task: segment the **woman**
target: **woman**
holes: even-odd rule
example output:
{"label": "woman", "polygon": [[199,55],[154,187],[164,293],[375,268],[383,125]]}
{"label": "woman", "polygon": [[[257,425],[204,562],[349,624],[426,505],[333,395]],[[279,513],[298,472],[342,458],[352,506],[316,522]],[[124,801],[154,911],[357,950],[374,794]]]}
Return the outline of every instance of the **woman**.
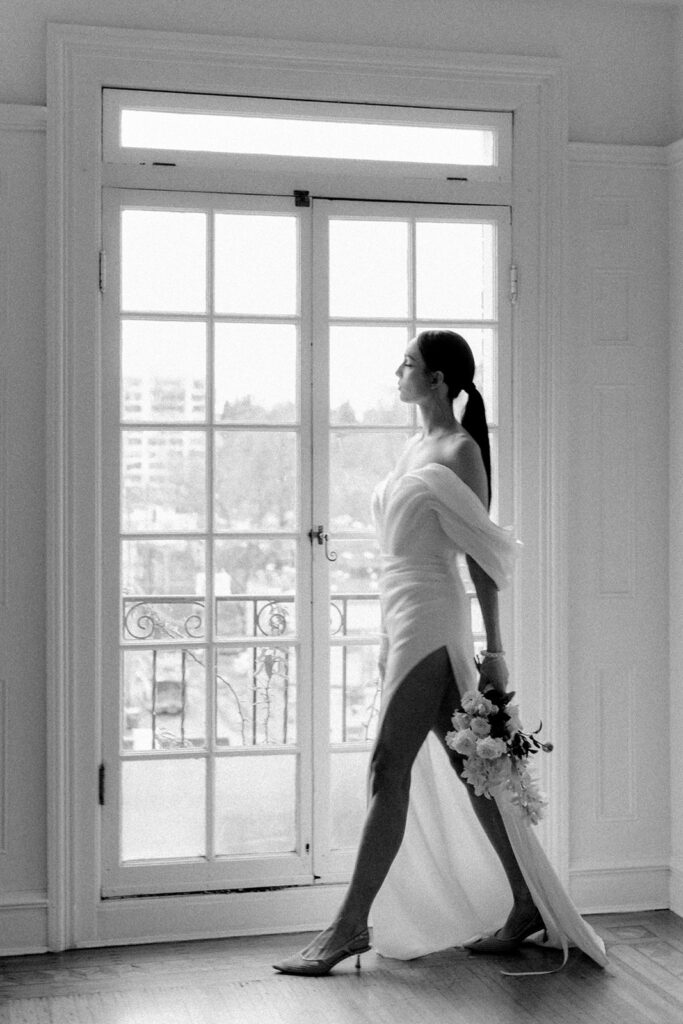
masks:
{"label": "woman", "polygon": [[[473,952],[491,953],[511,951],[533,934],[545,931],[566,950],[568,938],[604,964],[604,946],[574,910],[529,828],[504,796],[491,801],[458,783],[463,760],[444,743],[462,693],[476,686],[469,607],[454,561],[457,551],[465,553],[488,637],[478,687],[505,691],[508,677],[501,640],[497,591],[510,577],[516,546],[509,534],[489,521],[490,459],[484,403],[474,384],[475,361],[467,341],[452,331],[424,331],[410,342],[397,372],[400,400],[419,406],[423,430],[409,442],[394,471],[375,491],[373,509],[383,551],[381,598],[386,633],[379,658],[383,680],[383,706],[370,768],[368,811],[351,882],[335,920],[300,953],[273,966],[281,973],[323,975],[344,958],[369,950],[368,917],[372,904],[375,947],[385,955],[408,958],[461,942]],[[473,931],[490,929],[506,898],[505,878],[514,903],[503,925],[491,934],[463,942]],[[463,389],[469,396],[461,425],[453,413],[453,401]],[[467,811],[467,797],[477,818]]]}

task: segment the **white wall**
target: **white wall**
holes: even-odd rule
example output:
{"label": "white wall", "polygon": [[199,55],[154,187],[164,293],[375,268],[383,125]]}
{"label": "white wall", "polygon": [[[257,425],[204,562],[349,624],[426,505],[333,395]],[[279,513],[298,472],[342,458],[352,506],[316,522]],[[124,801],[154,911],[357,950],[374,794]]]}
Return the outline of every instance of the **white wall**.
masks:
{"label": "white wall", "polygon": [[0,923],[0,948],[31,948],[45,943],[46,836],[45,621],[45,387],[46,365],[45,320],[45,157],[44,118],[30,110],[0,109],[0,652]]}
{"label": "white wall", "polygon": [[671,305],[670,402],[670,676],[671,778],[672,817],[671,822],[672,908],[683,916],[683,742],[683,619],[683,142],[670,149],[671,166],[670,183],[670,283]]}
{"label": "white wall", "polygon": [[600,910],[618,906],[636,909],[668,905],[669,808],[667,655],[668,577],[668,425],[667,392],[668,329],[667,166],[662,151],[577,145],[570,147],[568,286],[566,300],[567,392],[571,410],[569,446],[569,647],[571,803],[570,864],[573,891],[580,906]]}
{"label": "white wall", "polygon": [[[666,720],[666,474],[665,470],[667,341],[665,170],[652,150],[572,149],[569,204],[566,379],[562,382],[575,408],[570,437],[567,493],[571,495],[568,653],[572,731],[571,868],[574,894],[585,907],[665,904],[669,841],[667,754],[658,722]],[[42,104],[45,100],[44,29],[47,20],[310,40],[450,47],[461,50],[565,57],[569,64],[570,137],[586,142],[666,145],[683,132],[683,87],[673,72],[676,14],[662,6],[493,0],[349,0],[345,4],[304,0],[201,0],[195,5],[93,0],[5,0],[6,16],[0,41],[0,103]],[[6,540],[0,547],[0,725],[8,737],[0,761],[0,951],[44,948],[46,871],[45,821],[44,486],[44,140],[40,131],[7,128],[17,113],[6,107],[0,121],[0,373],[0,539],[4,508]],[[683,540],[679,535],[683,497],[683,297],[683,172],[676,170],[672,197],[680,233],[673,253],[676,335],[671,365],[672,433],[672,643],[674,655],[683,655],[683,639],[675,633],[683,607]],[[674,850],[680,873],[676,908],[683,914],[683,825],[674,814]],[[683,807],[683,755],[672,749],[674,807]],[[645,696],[653,724],[640,727]],[[632,549],[633,562],[620,558],[622,541]],[[675,737],[681,736],[678,705],[673,705]],[[31,126],[37,118],[29,107],[22,116]]]}
{"label": "white wall", "polygon": [[677,133],[673,121],[673,92],[676,11],[664,5],[577,0],[347,0],[195,0],[191,3],[150,0],[142,5],[138,0],[4,0],[0,46],[0,102],[45,104],[45,27],[47,21],[190,32],[261,36],[281,39],[397,46],[439,47],[451,50],[563,58],[567,63],[569,75],[569,123],[571,140],[601,143],[654,145],[672,142],[683,134],[683,124]]}

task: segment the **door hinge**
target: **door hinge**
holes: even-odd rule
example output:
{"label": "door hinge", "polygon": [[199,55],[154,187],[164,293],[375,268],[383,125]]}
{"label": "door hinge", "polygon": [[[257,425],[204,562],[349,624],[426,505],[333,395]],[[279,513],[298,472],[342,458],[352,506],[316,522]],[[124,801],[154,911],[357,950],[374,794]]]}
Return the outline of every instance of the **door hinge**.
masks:
{"label": "door hinge", "polygon": [[101,293],[105,293],[106,281],[106,254],[102,249],[99,253],[99,289]]}
{"label": "door hinge", "polygon": [[98,800],[99,806],[104,806],[105,802],[105,767],[104,763],[101,763],[98,772]]}
{"label": "door hinge", "polygon": [[311,203],[310,196],[310,192],[305,190],[294,190],[293,193],[296,207],[310,207]]}
{"label": "door hinge", "polygon": [[518,299],[518,266],[513,262],[510,266],[509,291],[509,296],[511,304],[516,304]]}

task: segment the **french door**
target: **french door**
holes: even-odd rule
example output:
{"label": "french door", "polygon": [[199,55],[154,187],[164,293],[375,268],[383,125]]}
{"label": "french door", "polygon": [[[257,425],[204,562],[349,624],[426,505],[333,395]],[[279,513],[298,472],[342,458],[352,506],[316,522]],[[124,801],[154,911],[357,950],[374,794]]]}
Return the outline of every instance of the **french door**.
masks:
{"label": "french door", "polygon": [[[365,808],[365,775],[381,697],[376,663],[381,621],[377,596],[378,554],[370,516],[371,489],[387,473],[416,425],[414,410],[399,403],[394,372],[408,340],[424,327],[447,326],[462,332],[473,347],[492,430],[497,514],[508,514],[508,481],[495,467],[511,464],[509,449],[499,451],[498,426],[509,418],[509,208],[314,200],[298,206],[292,198],[106,189],[103,202],[107,280],[103,295],[102,482],[103,620],[102,627],[102,891],[104,896],[311,884],[348,878]],[[473,605],[475,635],[482,631]]]}

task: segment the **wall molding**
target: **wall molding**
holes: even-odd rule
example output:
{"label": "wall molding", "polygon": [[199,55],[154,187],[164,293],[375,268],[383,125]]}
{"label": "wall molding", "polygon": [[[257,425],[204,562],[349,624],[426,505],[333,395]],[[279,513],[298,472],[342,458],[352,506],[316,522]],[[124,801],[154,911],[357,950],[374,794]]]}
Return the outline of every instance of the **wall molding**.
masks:
{"label": "wall molding", "polygon": [[47,935],[48,902],[47,893],[40,891],[23,891],[0,893],[0,956],[22,955],[44,953],[48,950]]}
{"label": "wall molding", "polygon": [[670,885],[669,908],[683,918],[683,861],[675,861],[671,863],[670,872]]}
{"label": "wall molding", "polygon": [[[570,872],[570,894],[581,913],[618,913],[670,908],[670,878],[671,870],[668,864],[643,862],[634,864],[580,864],[573,866]],[[683,884],[683,873],[680,880]]]}
{"label": "wall molding", "polygon": [[683,163],[683,138],[665,147],[664,148],[667,164],[671,167],[675,167]]}
{"label": "wall molding", "polygon": [[0,131],[45,131],[47,127],[47,107],[15,104],[0,104]]}

